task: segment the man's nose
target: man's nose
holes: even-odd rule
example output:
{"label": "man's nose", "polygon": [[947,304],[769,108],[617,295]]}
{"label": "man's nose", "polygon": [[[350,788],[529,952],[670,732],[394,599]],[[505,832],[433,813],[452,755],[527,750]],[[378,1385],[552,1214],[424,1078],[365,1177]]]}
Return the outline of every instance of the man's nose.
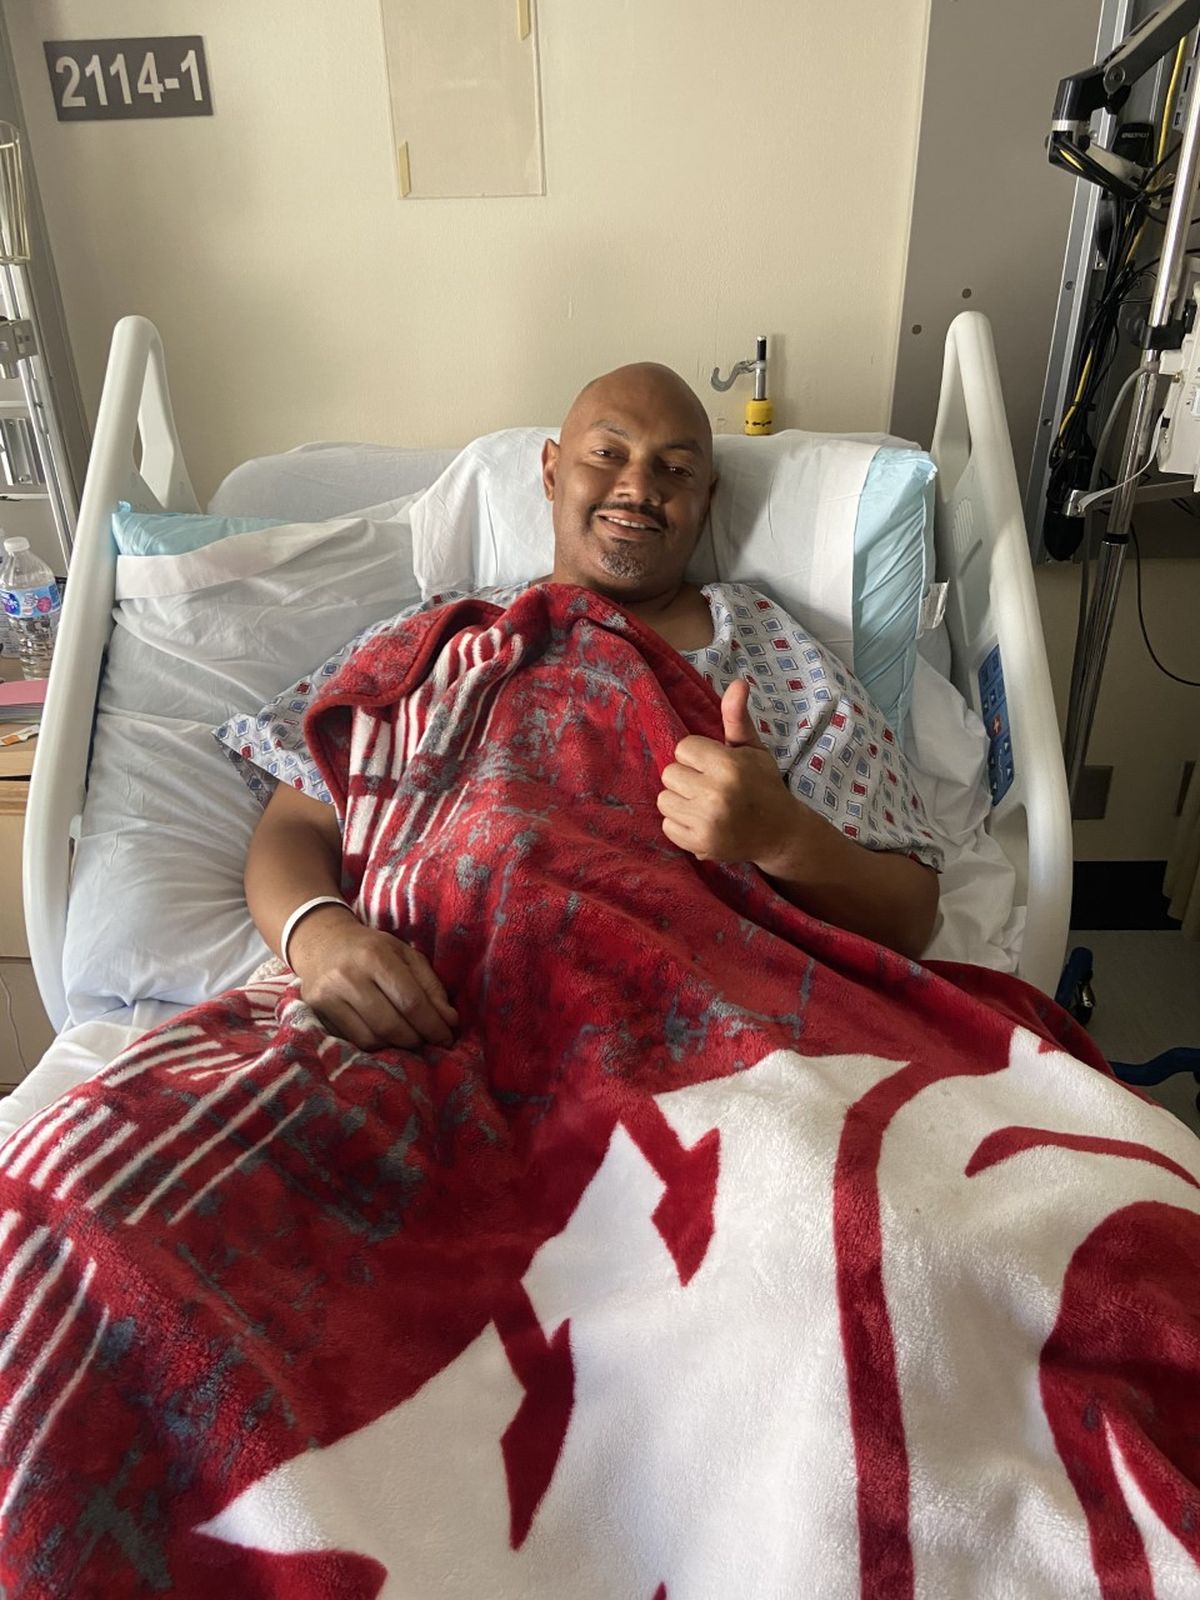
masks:
{"label": "man's nose", "polygon": [[661,489],[651,464],[631,458],[624,463],[615,486],[616,493],[638,503],[657,503],[661,501]]}

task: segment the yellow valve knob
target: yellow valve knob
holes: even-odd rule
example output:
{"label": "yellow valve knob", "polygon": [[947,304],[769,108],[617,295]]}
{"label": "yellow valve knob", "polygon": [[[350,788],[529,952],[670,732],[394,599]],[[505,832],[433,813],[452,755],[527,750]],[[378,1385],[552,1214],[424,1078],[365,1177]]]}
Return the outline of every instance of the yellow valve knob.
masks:
{"label": "yellow valve knob", "polygon": [[746,403],[745,411],[744,434],[753,436],[770,435],[773,431],[773,403],[767,399],[760,400],[752,399]]}

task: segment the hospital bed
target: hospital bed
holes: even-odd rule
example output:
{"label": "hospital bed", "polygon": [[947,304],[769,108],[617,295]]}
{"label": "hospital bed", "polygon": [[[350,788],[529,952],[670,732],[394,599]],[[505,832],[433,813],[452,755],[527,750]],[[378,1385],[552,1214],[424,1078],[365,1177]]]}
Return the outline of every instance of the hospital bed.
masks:
{"label": "hospital bed", "polygon": [[[964,792],[987,781],[986,759],[999,801],[986,809],[978,840],[992,852],[975,897],[1001,899],[992,922],[1007,929],[1005,951],[980,956],[988,965],[1005,966],[1052,994],[1064,960],[1072,864],[1069,810],[1034,586],[990,328],[984,316],[967,312],[950,329],[932,454],[938,466],[935,541],[938,580],[949,586],[944,624],[922,644],[927,682],[941,681],[928,663],[936,662],[966,703],[998,730],[990,745],[970,717]],[[89,761],[102,762],[103,748],[92,751],[95,710],[113,627],[116,554],[110,527],[114,510],[122,500],[144,510],[193,511],[198,509],[171,409],[162,344],[152,323],[130,316],[115,329],[28,808],[24,865],[26,919],[32,962],[47,1013],[63,1034],[4,1109],[11,1126],[176,1008],[140,994],[126,995],[127,1006],[103,1016],[68,1006],[72,975],[66,941],[73,849],[88,793]],[[223,511],[267,512],[278,483],[251,464],[232,473],[218,499]],[[424,487],[454,453],[396,452],[392,489]],[[111,913],[127,894],[119,876],[107,885],[106,936],[154,945],[155,929],[125,928]],[[358,501],[349,493],[341,505],[321,507],[321,514],[350,510]],[[319,455],[298,456],[318,478]],[[996,873],[997,845],[1011,871]],[[371,468],[378,471],[381,451],[368,451]],[[286,490],[293,502],[298,492],[295,476]],[[919,715],[922,699],[919,682],[913,712]]]}
{"label": "hospital bed", "polygon": [[[1195,1280],[1200,1174],[1191,1133],[1115,1081],[1085,1034],[1047,1000],[1065,949],[1070,854],[1065,782],[988,325],[972,316],[952,328],[938,430],[937,566],[950,591],[943,633],[930,609],[922,659],[902,737],[943,838],[962,799],[934,954],[953,954],[974,883],[1006,935],[967,964],[917,963],[797,910],[745,866],[696,861],[663,841],[653,798],[682,726],[720,736],[713,698],[669,649],[601,597],[535,584],[500,618],[477,602],[372,636],[319,692],[307,737],[347,815],[347,893],[431,954],[460,1014],[448,1046],[363,1053],[325,1030],[286,972],[253,975],[240,883],[249,792],[211,739],[212,722],[253,712],[395,603],[460,524],[426,512],[482,454],[476,440],[418,497],[442,461],[360,447],[319,447],[237,470],[218,493],[221,535],[186,551],[112,554],[114,507],[194,507],[153,327],[134,318],[117,331],[29,811],[30,946],[60,1040],[1,1113],[0,1243],[6,1253],[0,1378],[0,1574],[16,1600],[47,1600],[93,1581],[116,1600],[156,1591],[497,1596],[944,1595],[1115,1593],[1132,1569],[1161,1597],[1193,1595],[1200,1546],[1184,1515],[1197,1483]],[[263,526],[230,521],[256,512],[330,514],[339,458],[375,516]],[[746,439],[750,462],[808,448],[847,461],[858,449]],[[824,552],[823,509],[802,533]]]}

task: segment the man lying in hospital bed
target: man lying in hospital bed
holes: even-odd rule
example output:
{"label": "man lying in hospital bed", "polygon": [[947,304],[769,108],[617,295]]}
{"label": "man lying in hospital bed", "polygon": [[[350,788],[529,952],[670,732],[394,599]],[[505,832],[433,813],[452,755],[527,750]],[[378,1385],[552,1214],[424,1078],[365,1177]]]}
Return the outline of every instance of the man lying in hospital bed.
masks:
{"label": "man lying in hospital bed", "polygon": [[[543,465],[545,489],[554,511],[555,563],[549,581],[579,585],[615,601],[677,649],[721,696],[723,741],[689,736],[664,771],[657,803],[668,840],[702,860],[751,863],[805,911],[919,958],[928,943],[936,912],[938,851],[894,735],[859,683],[793,619],[761,594],[740,584],[698,587],[683,580],[715,487],[711,425],[698,399],[676,373],[642,363],[589,383],[568,413],[559,442],[547,441]],[[302,721],[317,692],[359,641],[262,709],[250,745],[227,726],[217,732],[235,758],[275,788],[252,842],[246,873],[247,902],[262,936],[301,978],[303,995],[330,1027],[363,1048],[450,1043],[453,1007],[424,955],[390,934],[364,927],[341,896],[341,834],[327,788],[305,745]],[[528,586],[483,590],[481,597],[503,608]],[[273,776],[285,761],[290,781],[277,786]],[[438,596],[417,611],[465,596]]]}
{"label": "man lying in hospital bed", "polygon": [[[547,456],[565,578],[510,597],[454,600],[370,631],[321,684],[275,751],[248,752],[330,798],[273,799],[249,865],[250,898],[271,944],[313,895],[345,901],[292,922],[292,964],[183,1012],[25,1124],[0,1150],[0,1582],[12,1600],[69,1594],[474,1597],[1019,1596],[1195,1594],[1200,1554],[1200,1156],[1188,1130],[1116,1084],[1084,1035],[1040,993],[1003,973],[909,958],[928,935],[936,885],[920,805],[891,806],[892,741],[849,675],[772,611],[802,686],[829,714],[817,739],[748,708],[716,641],[741,635],[737,594],[677,588],[620,606],[608,586],[638,579],[593,569],[571,549],[581,507],[610,506],[594,546],[635,566],[689,531],[652,493],[585,487],[572,430]],[[331,944],[399,939],[425,960],[388,947],[377,995],[322,989]],[[661,409],[669,380],[644,373],[601,391],[606,420],[645,448],[640,384]],[[803,787],[825,756],[866,778],[862,822]],[[354,1041],[412,1030],[424,1044],[364,1049]]]}

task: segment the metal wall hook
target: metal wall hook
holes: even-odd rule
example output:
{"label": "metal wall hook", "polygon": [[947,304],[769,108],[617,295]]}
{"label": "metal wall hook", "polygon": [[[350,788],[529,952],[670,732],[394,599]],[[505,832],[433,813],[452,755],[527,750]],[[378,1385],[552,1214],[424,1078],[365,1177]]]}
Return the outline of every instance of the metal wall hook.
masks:
{"label": "metal wall hook", "polygon": [[757,364],[749,360],[744,360],[734,364],[727,379],[721,379],[719,367],[714,367],[711,377],[712,388],[722,392],[728,391],[740,375],[754,373]]}
{"label": "metal wall hook", "polygon": [[754,393],[756,400],[764,400],[766,396],[767,366],[767,336],[759,336],[756,341],[756,357],[752,360],[743,360],[734,365],[727,379],[721,379],[719,367],[714,367],[711,377],[712,388],[722,392],[728,391],[739,376],[753,374],[755,382]]}

